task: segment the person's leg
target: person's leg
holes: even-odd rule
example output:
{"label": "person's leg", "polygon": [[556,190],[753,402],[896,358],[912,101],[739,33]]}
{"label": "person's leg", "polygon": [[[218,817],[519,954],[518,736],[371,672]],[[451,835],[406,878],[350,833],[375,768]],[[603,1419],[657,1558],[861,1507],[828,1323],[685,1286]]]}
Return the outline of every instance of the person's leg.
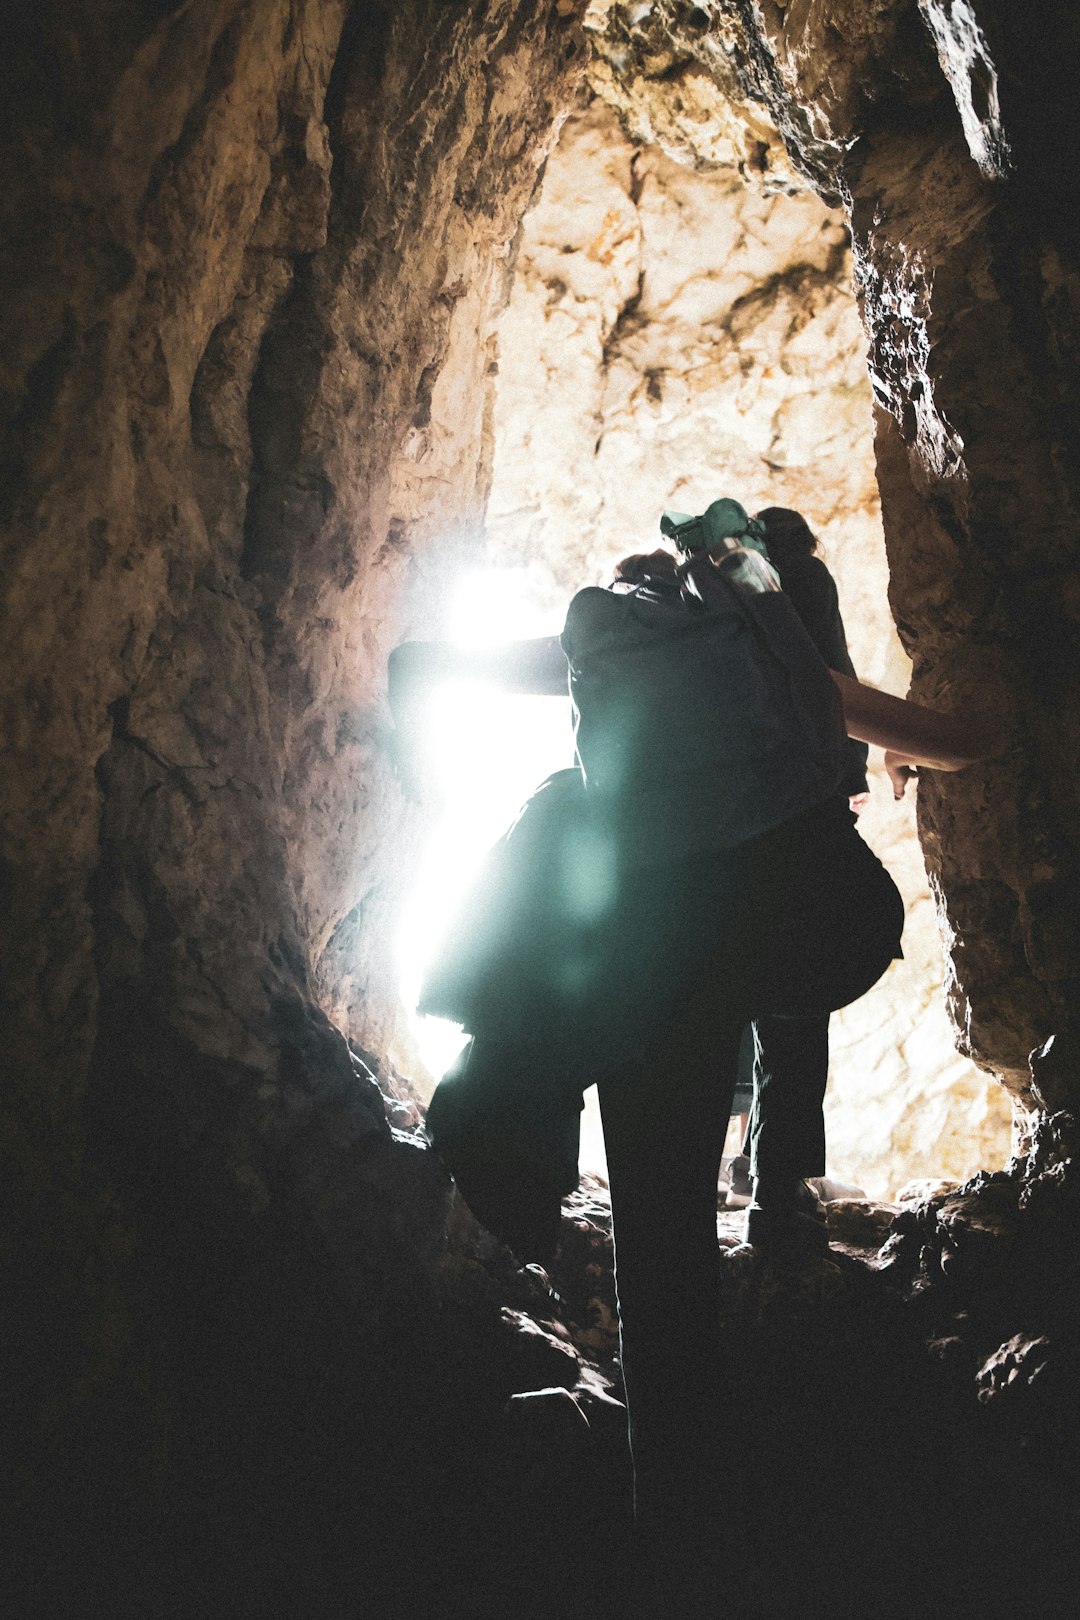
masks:
{"label": "person's leg", "polygon": [[747,1023],[742,1032],[738,1054],[736,1085],[727,1142],[734,1148],[726,1165],[727,1179],[726,1205],[730,1208],[744,1207],[750,1200],[751,1192],[749,1154],[749,1143],[755,1093],[755,1065],[756,1051],[754,1029],[752,1023]]}
{"label": "person's leg", "polygon": [[754,1195],[747,1214],[747,1238],[756,1247],[767,1245],[796,1255],[828,1247],[824,1209],[804,1179],[821,1173],[824,1166],[822,1104],[828,1064],[828,1014],[869,989],[896,951],[903,907],[892,881],[858,835],[846,806],[824,805],[819,811],[757,841],[751,851],[753,904],[740,919],[740,942],[752,991],[751,1009],[762,1047],[762,1071],[752,1144]]}
{"label": "person's leg", "polygon": [[662,1580],[689,1602],[695,1592],[711,1590],[718,1571],[717,1529],[724,1384],[717,1346],[719,1260],[716,1238],[717,1179],[729,1114],[741,1021],[726,1020],[703,998],[687,1009],[661,1051],[649,1063],[627,1067],[599,1085],[611,1190],[621,1344],[635,1476],[635,1518]]}
{"label": "person's leg", "polygon": [[757,1056],[755,1066],[755,1102],[751,1127],[749,1177],[753,1191],[747,1207],[746,1238],[755,1247],[800,1260],[825,1251],[828,1240],[826,1211],[806,1178],[823,1174],[826,1155],[822,1106],[828,1071],[828,1013],[800,1017],[761,1014],[754,1023]]}
{"label": "person's leg", "polygon": [[799,1180],[825,1174],[825,1136],[822,1109],[828,1074],[829,1050],[828,1038],[829,1014],[825,1012],[804,1017],[786,1017],[775,1014],[760,1015],[754,1022],[756,1048],[754,1101],[749,1132],[750,1177]]}

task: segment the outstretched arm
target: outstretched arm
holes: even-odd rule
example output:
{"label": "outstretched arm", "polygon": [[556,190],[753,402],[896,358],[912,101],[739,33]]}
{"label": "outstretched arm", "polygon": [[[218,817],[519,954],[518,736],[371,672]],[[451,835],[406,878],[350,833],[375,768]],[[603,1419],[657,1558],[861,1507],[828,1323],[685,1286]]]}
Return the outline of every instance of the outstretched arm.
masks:
{"label": "outstretched arm", "polygon": [[423,694],[439,679],[454,678],[483,680],[507,691],[539,695],[565,695],[567,691],[567,662],[557,636],[509,642],[481,648],[464,648],[447,641],[416,641],[403,643],[391,652],[388,663],[388,699],[396,723],[401,724],[412,701]]}
{"label": "outstretched arm", "polygon": [[[897,798],[902,796],[906,782],[919,766],[948,771],[960,770],[993,752],[997,740],[986,722],[944,714],[878,690],[833,669],[831,675],[841,694],[847,735],[885,749],[885,761]],[[512,692],[536,695],[564,695],[567,690],[567,661],[558,636],[515,641],[482,648],[463,648],[447,641],[405,642],[390,653],[388,698],[396,726],[407,734],[415,714],[414,704],[441,678],[480,679]]]}
{"label": "outstretched arm", "polygon": [[842,697],[847,734],[885,749],[885,763],[897,798],[902,797],[906,783],[919,766],[946,771],[960,770],[993,752],[998,741],[991,727],[984,721],[941,713],[872,688],[850,677],[830,671]]}
{"label": "outstretched arm", "polygon": [[414,641],[401,644],[391,652],[388,662],[388,700],[395,728],[388,744],[401,787],[410,798],[421,799],[425,796],[420,731],[423,702],[441,679],[478,679],[510,692],[539,695],[565,695],[568,690],[568,666],[558,637],[544,637],[473,649],[461,647],[447,641]]}

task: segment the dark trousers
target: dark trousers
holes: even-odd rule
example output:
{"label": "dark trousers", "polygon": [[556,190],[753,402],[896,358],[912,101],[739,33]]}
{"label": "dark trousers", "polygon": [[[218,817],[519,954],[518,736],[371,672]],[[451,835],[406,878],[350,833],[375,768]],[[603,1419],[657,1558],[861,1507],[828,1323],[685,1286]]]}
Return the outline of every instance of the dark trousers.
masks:
{"label": "dark trousers", "polygon": [[[743,1015],[707,989],[689,1004],[652,1062],[627,1066],[599,1085],[612,1207],[621,1352],[634,1474],[634,1514],[647,1571],[681,1619],[715,1613],[717,1600],[738,1572],[742,1550],[740,1462],[725,1451],[725,1439],[734,1425],[729,1402],[738,1397],[737,1369],[723,1365],[719,1304],[721,1259],[716,1239],[717,1185],[735,1081]],[[828,1012],[815,1018],[783,1019],[765,1014],[758,1022],[775,1038],[755,1105],[756,1147],[778,1174],[787,1163],[793,1175],[818,1173],[805,1157],[816,1133],[824,1153],[821,1104],[827,1048]],[[808,1057],[797,1043],[809,1032],[818,1049]]]}
{"label": "dark trousers", "polygon": [[723,1561],[721,1505],[723,1444],[729,1388],[719,1354],[719,1256],[716,1238],[717,1182],[728,1121],[742,1021],[703,996],[690,1015],[680,1020],[653,1062],[626,1066],[599,1085],[615,1239],[620,1341],[634,1471],[634,1517],[647,1543],[643,1550],[664,1579],[700,1581],[703,1592],[715,1587]]}
{"label": "dark trousers", "polygon": [[825,1175],[825,1136],[822,1109],[828,1075],[829,1051],[829,1012],[791,1018],[778,1014],[762,1014],[751,1025],[754,1041],[753,1098],[743,1150],[750,1158],[750,1175],[755,1178],[763,1175],[795,1179]]}
{"label": "dark trousers", "polygon": [[[845,817],[826,812],[754,842],[724,872],[725,894],[731,897],[725,941],[701,970],[690,975],[664,1030],[598,1079],[613,1215],[621,1349],[634,1467],[636,1520],[661,1575],[693,1613],[698,1589],[704,1604],[722,1565],[724,1528],[732,1523],[733,1502],[724,1490],[723,1439],[732,1380],[724,1376],[718,1330],[720,1259],[716,1238],[717,1181],[734,1091],[741,1031],[749,1020],[761,1021],[785,1051],[811,1026],[827,1041],[828,1013],[868,990],[897,952],[904,909],[894,886],[852,827]],[[805,1131],[784,1125],[800,1115],[819,1131],[823,1067],[817,1061],[811,1083],[796,1086],[777,1069],[763,1087],[758,1144],[771,1140],[780,1161],[788,1153],[794,1176],[805,1175]]]}

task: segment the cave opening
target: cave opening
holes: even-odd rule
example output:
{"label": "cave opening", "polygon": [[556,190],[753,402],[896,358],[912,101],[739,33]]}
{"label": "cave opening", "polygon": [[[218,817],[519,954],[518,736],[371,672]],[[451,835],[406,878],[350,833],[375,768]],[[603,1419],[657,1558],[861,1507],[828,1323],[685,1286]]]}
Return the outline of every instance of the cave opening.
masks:
{"label": "cave opening", "polygon": [[[844,218],[789,175],[765,185],[684,145],[674,156],[626,133],[611,106],[590,90],[566,121],[521,228],[507,305],[498,322],[491,481],[483,544],[489,572],[459,586],[439,631],[461,644],[559,632],[564,604],[580,585],[602,579],[620,554],[650,547],[660,510],[681,505],[698,511],[720,492],[732,492],[752,510],[774,504],[804,511],[836,580],[855,667],[866,680],[903,694],[911,669],[890,616],[864,337],[852,288],[850,239]],[[897,804],[875,749],[863,834],[894,873],[906,902],[905,957],[870,994],[832,1019],[828,1108],[829,1176],[888,1201],[912,1182],[958,1181],[1004,1164],[1010,1150],[1011,1112],[999,1084],[957,1053],[943,998],[941,942],[916,835],[914,797]],[[405,1007],[414,1007],[422,966],[485,846],[509,823],[533,785],[570,760],[568,707],[554,699],[495,698],[443,690],[431,722],[442,811],[423,853],[398,937]],[[413,1018],[421,1062],[436,1078],[463,1038],[437,1018]],[[583,1120],[581,1168],[603,1174],[605,1163],[595,1088],[589,1088]]]}
{"label": "cave opening", "polygon": [[[418,746],[432,825],[417,856],[411,889],[405,900],[396,938],[402,1000],[411,1017],[417,1055],[431,1078],[436,1080],[460,1050],[466,1037],[458,1025],[415,1012],[422,976],[434,950],[461,904],[484,854],[515,817],[526,797],[546,775],[573,763],[568,699],[497,692],[477,681],[444,680],[430,693]],[[493,565],[465,572],[452,593],[438,633],[456,646],[473,649],[508,639],[556,635],[562,626],[558,608],[539,600],[534,575],[528,568]]]}

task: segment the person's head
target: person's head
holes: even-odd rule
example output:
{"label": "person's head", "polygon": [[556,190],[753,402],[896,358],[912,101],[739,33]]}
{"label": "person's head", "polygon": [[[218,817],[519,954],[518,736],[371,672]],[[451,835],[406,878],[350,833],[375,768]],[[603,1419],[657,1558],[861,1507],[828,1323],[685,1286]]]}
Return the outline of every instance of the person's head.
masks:
{"label": "person's head", "polygon": [[780,507],[770,507],[758,512],[755,518],[764,525],[766,545],[771,558],[782,566],[784,561],[795,557],[812,555],[817,549],[818,541],[801,514],[794,510]]}
{"label": "person's head", "polygon": [[678,562],[672,554],[661,547],[649,553],[629,554],[614,565],[612,576],[613,582],[633,586],[659,582],[675,583]]}

